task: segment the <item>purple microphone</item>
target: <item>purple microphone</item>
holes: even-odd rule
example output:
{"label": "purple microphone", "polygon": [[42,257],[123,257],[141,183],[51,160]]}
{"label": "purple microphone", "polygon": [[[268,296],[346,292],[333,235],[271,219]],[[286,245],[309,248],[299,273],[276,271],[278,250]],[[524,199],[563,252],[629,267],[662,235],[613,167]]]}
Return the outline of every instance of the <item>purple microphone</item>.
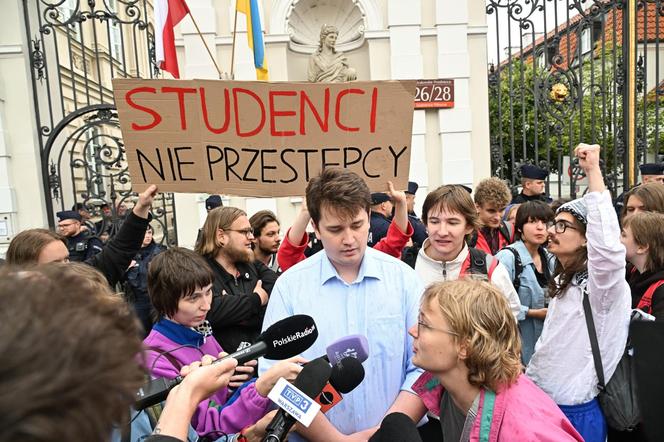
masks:
{"label": "purple microphone", "polygon": [[329,345],[326,349],[326,354],[329,361],[333,366],[346,357],[351,357],[357,359],[361,362],[364,362],[368,356],[368,342],[366,337],[358,334],[359,335],[351,335],[340,338]]}

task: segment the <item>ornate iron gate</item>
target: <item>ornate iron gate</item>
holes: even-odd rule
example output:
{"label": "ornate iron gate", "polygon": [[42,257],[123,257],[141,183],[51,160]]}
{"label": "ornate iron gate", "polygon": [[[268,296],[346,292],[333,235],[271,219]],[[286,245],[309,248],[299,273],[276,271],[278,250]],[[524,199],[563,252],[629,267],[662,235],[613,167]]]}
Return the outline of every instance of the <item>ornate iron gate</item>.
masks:
{"label": "ornate iron gate", "polygon": [[[575,197],[584,190],[585,178],[574,162],[569,160],[571,151],[579,142],[596,143],[602,145],[602,167],[609,186],[616,196],[627,185],[630,164],[636,169],[639,163],[657,160],[664,149],[660,128],[662,122],[664,66],[664,29],[664,0],[637,0],[635,11],[629,8],[630,0],[486,0],[487,18],[491,31],[489,38],[489,89],[492,166],[493,174],[509,179],[515,189],[519,181],[518,166],[524,162],[533,163],[549,168],[552,174],[547,182],[547,191],[554,197],[568,196]],[[635,19],[636,41],[629,42],[629,15]],[[628,113],[630,93],[634,98],[635,119],[630,121]],[[636,54],[636,67],[630,71],[628,61],[630,54]],[[629,140],[634,140],[635,148],[630,159]]]}
{"label": "ornate iron gate", "polygon": [[[154,62],[154,42],[153,29],[149,19],[152,15],[151,1],[143,0],[23,0],[25,27],[31,43],[31,68],[35,107],[41,153],[43,183],[50,226],[55,226],[54,216],[57,211],[70,209],[76,204],[83,205],[103,232],[113,231],[122,221],[124,213],[132,207],[136,194],[132,189],[112,93],[111,79],[115,77],[134,77],[151,78],[159,74]],[[170,246],[177,243],[173,194],[160,194],[152,209],[155,237]]]}

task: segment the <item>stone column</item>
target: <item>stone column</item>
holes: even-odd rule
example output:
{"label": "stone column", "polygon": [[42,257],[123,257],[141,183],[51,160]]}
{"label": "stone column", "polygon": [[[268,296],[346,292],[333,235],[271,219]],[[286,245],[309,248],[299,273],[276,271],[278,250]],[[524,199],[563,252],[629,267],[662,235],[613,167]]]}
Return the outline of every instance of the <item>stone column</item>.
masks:
{"label": "stone column", "polygon": [[[388,27],[390,46],[390,66],[392,79],[421,79],[423,74],[423,62],[420,38],[421,24],[421,0],[408,1],[398,0],[388,0]],[[410,180],[418,182],[424,195],[426,195],[428,184],[425,147],[425,135],[426,131],[424,110],[415,110],[413,120],[413,134],[411,144],[411,162],[409,174]]]}

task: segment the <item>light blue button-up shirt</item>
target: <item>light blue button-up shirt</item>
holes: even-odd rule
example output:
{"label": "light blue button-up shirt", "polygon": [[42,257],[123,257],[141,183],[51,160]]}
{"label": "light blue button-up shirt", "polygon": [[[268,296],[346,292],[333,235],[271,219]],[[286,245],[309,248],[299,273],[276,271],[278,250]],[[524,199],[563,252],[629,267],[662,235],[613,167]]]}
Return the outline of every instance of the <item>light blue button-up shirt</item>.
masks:
{"label": "light blue button-up shirt", "polygon": [[[351,434],[379,424],[401,390],[412,391],[411,386],[423,372],[412,364],[412,339],[407,332],[408,328],[416,323],[423,286],[415,272],[404,263],[382,252],[367,248],[356,280],[350,284],[343,282],[323,250],[288,270],[276,282],[269,301],[263,325],[263,330],[277,321],[295,314],[306,314],[313,317],[317,325],[319,335],[314,345],[302,354],[304,358],[312,359],[325,355],[327,346],[337,339],[354,334],[361,334],[367,337],[369,344],[369,357],[363,364],[365,371],[365,378],[359,386],[344,396],[342,401],[326,413],[326,417],[342,433]],[[259,364],[259,374],[265,373],[276,361],[262,359]]]}

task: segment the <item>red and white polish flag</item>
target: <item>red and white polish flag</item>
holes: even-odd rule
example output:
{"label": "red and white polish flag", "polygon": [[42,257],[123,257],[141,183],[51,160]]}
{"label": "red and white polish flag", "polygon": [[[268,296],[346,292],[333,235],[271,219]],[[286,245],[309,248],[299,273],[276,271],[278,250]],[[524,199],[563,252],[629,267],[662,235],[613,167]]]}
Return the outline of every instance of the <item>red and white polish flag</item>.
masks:
{"label": "red and white polish flag", "polygon": [[174,41],[174,28],[189,12],[189,8],[184,0],[155,0],[154,4],[155,20],[155,39],[156,61],[158,66],[163,70],[171,73],[174,78],[179,78],[179,72],[176,51]]}

